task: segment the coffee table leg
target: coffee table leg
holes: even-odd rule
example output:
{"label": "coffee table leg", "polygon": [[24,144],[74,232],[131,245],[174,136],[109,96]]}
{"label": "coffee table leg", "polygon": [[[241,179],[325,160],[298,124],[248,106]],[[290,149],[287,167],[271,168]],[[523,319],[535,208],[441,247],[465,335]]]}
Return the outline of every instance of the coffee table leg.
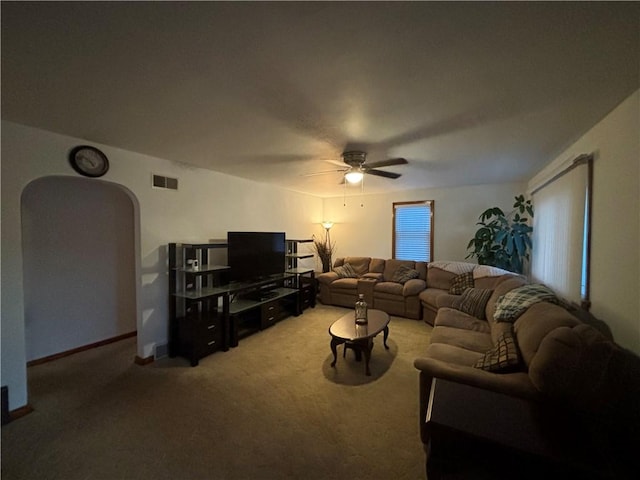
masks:
{"label": "coffee table leg", "polygon": [[339,342],[335,337],[332,337],[331,340],[330,345],[333,355],[333,362],[331,363],[331,367],[335,367],[337,360],[337,346],[343,342]]}
{"label": "coffee table leg", "polygon": [[363,349],[365,357],[365,372],[367,376],[371,375],[369,364],[371,356],[371,352],[373,347],[373,341],[374,340],[370,339],[369,340],[364,346],[363,344]]}
{"label": "coffee table leg", "polygon": [[385,349],[389,349],[388,345],[387,344],[387,340],[389,333],[389,329],[386,325],[383,331],[383,341]]}

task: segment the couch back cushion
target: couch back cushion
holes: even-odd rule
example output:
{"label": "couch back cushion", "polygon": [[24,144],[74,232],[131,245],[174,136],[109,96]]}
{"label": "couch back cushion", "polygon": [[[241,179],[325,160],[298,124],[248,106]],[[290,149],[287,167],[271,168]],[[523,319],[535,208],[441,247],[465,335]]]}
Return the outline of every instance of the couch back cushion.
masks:
{"label": "couch back cushion", "polygon": [[[513,289],[521,286],[527,283],[526,279],[520,276],[504,275],[500,277],[495,277],[496,283],[492,285],[493,287],[493,293],[487,302],[485,311],[486,317],[492,328],[492,335],[494,341],[496,341],[498,336],[503,332],[496,332],[495,336],[493,332],[495,323],[494,316],[495,308],[497,301],[500,297]],[[487,277],[487,283],[482,282],[483,288],[489,288],[490,282]],[[476,282],[476,286],[481,285]]]}
{"label": "couch back cushion", "polygon": [[369,267],[369,273],[378,273],[382,274],[384,271],[385,265],[385,261],[384,259],[376,258],[372,258]]}
{"label": "couch back cushion", "polygon": [[385,265],[383,273],[384,281],[388,282],[393,281],[394,276],[399,267],[403,266],[409,269],[415,269],[415,261],[404,260],[388,259],[385,261]]}
{"label": "couch back cushion", "polygon": [[[530,306],[514,323],[514,330],[519,347],[524,361],[527,366],[531,366],[536,356],[545,337],[555,330],[561,327],[573,327],[582,323],[579,320],[559,305],[546,302],[540,302]],[[557,368],[563,368],[560,364]]]}
{"label": "couch back cushion", "polygon": [[491,277],[483,277],[474,279],[474,287],[477,288],[488,289],[495,290],[496,286],[506,280],[514,277],[514,275],[501,275],[503,276]]}
{"label": "couch back cushion", "polygon": [[453,272],[447,271],[437,267],[429,266],[426,276],[427,286],[429,288],[436,288],[442,290],[448,291],[450,287],[453,280],[458,274]]}
{"label": "couch back cushion", "polygon": [[427,262],[424,262],[419,261],[415,262],[415,270],[417,270],[419,274],[419,278],[426,281],[427,275]]}
{"label": "couch back cushion", "polygon": [[343,263],[348,263],[351,265],[358,276],[362,276],[364,274],[369,272],[369,266],[371,261],[371,257],[345,257]]}
{"label": "couch back cushion", "polygon": [[559,327],[549,332],[543,339],[529,369],[529,375],[532,382],[537,389],[554,399],[563,401],[571,406],[590,411],[598,410],[606,403],[609,396],[615,393],[608,388],[607,374],[610,361],[618,348],[595,329],[582,323],[573,327]]}

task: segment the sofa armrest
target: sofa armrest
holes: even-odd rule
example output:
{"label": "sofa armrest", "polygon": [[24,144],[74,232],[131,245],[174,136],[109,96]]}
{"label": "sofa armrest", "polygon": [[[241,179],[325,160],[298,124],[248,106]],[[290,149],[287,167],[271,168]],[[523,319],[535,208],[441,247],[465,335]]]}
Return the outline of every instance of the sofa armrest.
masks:
{"label": "sofa armrest", "polygon": [[327,285],[331,284],[331,283],[339,278],[338,274],[332,271],[331,272],[327,272],[321,273],[315,276],[319,283]]}
{"label": "sofa armrest", "polygon": [[428,378],[434,377],[470,385],[476,387],[525,398],[533,399],[542,398],[542,394],[532,384],[527,373],[519,372],[503,374],[490,372],[469,366],[450,363],[427,357],[421,357],[414,360],[414,366]]}
{"label": "sofa armrest", "polygon": [[381,273],[368,272],[368,273],[363,274],[361,278],[372,279],[378,281],[383,281],[383,274]]}
{"label": "sofa armrest", "polygon": [[418,295],[421,292],[426,289],[426,281],[421,279],[411,279],[404,283],[403,292],[403,296],[405,297]]}
{"label": "sofa armrest", "polygon": [[436,304],[437,308],[447,307],[454,308],[455,301],[460,299],[460,295],[456,295],[445,293],[443,293],[436,298]]}

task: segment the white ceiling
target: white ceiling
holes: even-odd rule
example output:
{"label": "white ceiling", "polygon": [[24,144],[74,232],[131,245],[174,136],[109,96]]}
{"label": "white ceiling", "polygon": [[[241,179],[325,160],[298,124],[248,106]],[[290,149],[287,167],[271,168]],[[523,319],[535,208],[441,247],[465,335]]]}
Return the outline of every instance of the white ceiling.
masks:
{"label": "white ceiling", "polygon": [[403,174],[397,181],[367,175],[364,190],[370,193],[405,189],[525,181],[639,87],[640,11],[638,2],[459,3],[455,2],[75,2],[2,2],[2,118],[60,133],[321,196],[342,196],[339,174],[303,176],[310,173],[336,168],[329,160],[338,160],[345,149],[367,150],[369,162],[404,156],[410,165],[385,168]]}

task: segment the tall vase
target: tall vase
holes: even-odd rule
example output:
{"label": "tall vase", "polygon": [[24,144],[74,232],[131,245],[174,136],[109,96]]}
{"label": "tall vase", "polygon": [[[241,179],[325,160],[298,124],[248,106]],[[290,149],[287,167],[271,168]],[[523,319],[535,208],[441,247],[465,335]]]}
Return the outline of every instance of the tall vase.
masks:
{"label": "tall vase", "polygon": [[321,257],[323,273],[331,271],[331,257]]}

